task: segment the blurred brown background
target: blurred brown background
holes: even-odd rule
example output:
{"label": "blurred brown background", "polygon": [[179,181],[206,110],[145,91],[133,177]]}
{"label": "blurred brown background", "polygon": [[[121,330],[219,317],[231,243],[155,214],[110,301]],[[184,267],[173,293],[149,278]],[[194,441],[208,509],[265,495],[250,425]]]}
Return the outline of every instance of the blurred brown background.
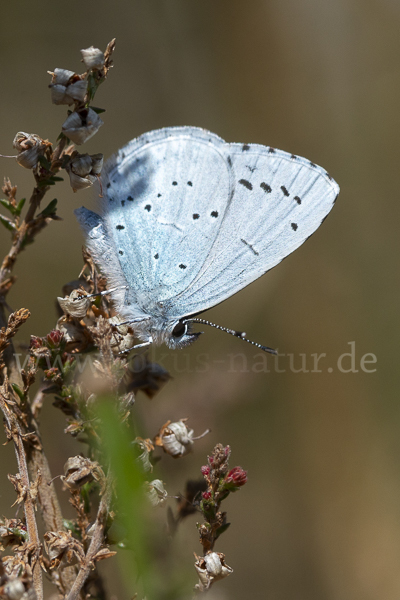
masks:
{"label": "blurred brown background", "polygon": [[[259,372],[260,357],[251,347],[211,329],[189,350],[175,353],[158,348],[156,355],[175,379],[151,402],[141,396],[136,400],[144,436],[154,434],[163,421],[187,416],[198,434],[210,426],[213,432],[197,444],[194,454],[178,462],[164,458],[158,472],[172,495],[183,490],[185,479],[196,476],[216,441],[232,445],[232,462],[249,470],[249,483],[225,503],[232,526],[215,549],[223,551],[235,574],[214,588],[220,598],[351,600],[397,600],[400,593],[400,412],[398,400],[398,267],[400,200],[399,169],[400,107],[400,0],[304,0],[222,1],[146,0],[55,3],[45,0],[40,3],[15,2],[3,7],[1,38],[1,153],[12,154],[11,141],[18,130],[34,132],[55,141],[65,117],[65,108],[51,105],[47,71],[59,67],[81,71],[79,50],[92,44],[101,48],[116,36],[115,66],[107,83],[99,90],[95,104],[107,109],[101,130],[83,149],[109,155],[130,139],[150,129],[173,125],[195,125],[209,129],[229,141],[261,143],[302,155],[327,168],[342,188],[335,210],[314,236],[275,270],[206,315],[216,323],[246,331],[250,338],[294,355],[294,368],[300,370],[303,353],[308,371],[313,370],[312,354],[326,353],[318,372],[292,372],[288,356],[280,358],[279,373],[269,357],[269,373]],[[73,195],[66,181],[55,189],[63,222],[53,223],[19,259],[15,272],[19,279],[8,299],[12,308],[28,307],[33,315],[18,339],[26,342],[31,334],[44,335],[55,325],[55,299],[64,283],[75,278],[80,271],[82,238],[72,210],[82,204],[95,208],[95,199],[90,191]],[[84,450],[61,433],[66,423],[49,399],[42,416],[44,438],[54,474],[59,474],[68,455]],[[194,518],[185,522],[173,545],[181,568],[194,584],[193,551],[200,552]],[[20,197],[31,193],[31,174],[4,158],[1,171],[19,185]],[[355,342],[356,372],[342,373],[337,366],[338,356],[350,350],[349,342]],[[0,486],[0,513],[12,517],[14,493],[8,481]],[[108,572],[108,589],[119,598],[128,597],[111,560]],[[2,450],[0,477],[17,470],[11,445]],[[359,361],[367,352],[376,355],[375,373],[363,372]],[[1,229],[0,246],[2,257],[10,246],[9,233]],[[199,360],[206,361],[207,370],[199,368]],[[349,356],[342,365],[350,368]]]}

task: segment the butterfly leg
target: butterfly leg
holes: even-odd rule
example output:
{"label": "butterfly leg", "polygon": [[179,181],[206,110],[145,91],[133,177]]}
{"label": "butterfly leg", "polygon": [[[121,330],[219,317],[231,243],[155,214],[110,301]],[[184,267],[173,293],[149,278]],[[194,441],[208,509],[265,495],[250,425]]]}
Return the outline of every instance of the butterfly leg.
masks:
{"label": "butterfly leg", "polygon": [[86,298],[90,298],[99,296],[103,296],[111,293],[117,290],[118,289],[126,289],[129,287],[127,286],[118,286],[101,292],[93,293],[92,294],[80,297],[79,299]]}
{"label": "butterfly leg", "polygon": [[123,351],[124,352],[119,353],[119,355],[123,355],[128,353],[132,350],[136,349],[150,346],[153,342],[152,336],[151,338],[150,336],[149,340],[143,343],[135,345],[132,347],[128,349]]}

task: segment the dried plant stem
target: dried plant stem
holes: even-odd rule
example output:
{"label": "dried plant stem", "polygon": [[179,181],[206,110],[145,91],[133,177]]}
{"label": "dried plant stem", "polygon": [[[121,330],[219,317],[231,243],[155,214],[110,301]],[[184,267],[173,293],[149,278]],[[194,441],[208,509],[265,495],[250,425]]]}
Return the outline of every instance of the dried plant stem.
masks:
{"label": "dried plant stem", "polygon": [[28,211],[17,232],[10,250],[4,259],[0,269],[0,287],[10,274],[16,261],[17,257],[21,250],[29,224],[32,220],[36,211],[48,189],[47,187],[41,188],[35,187],[30,198],[30,205]]}
{"label": "dried plant stem", "polygon": [[[37,598],[37,600],[43,600],[43,588],[41,566],[40,561],[41,547],[35,515],[34,499],[31,490],[31,485],[29,480],[28,469],[23,441],[22,431],[17,418],[7,401],[10,399],[8,391],[8,380],[6,376],[3,386],[0,390],[0,406],[6,421],[9,435],[13,440],[24,497],[18,500],[23,501],[26,523],[29,540],[34,545],[34,557],[32,567],[33,583]],[[38,470],[36,474],[38,478],[41,472]]]}
{"label": "dried plant stem", "polygon": [[[27,472],[33,481],[40,471],[41,476],[38,486],[38,502],[45,529],[51,531],[60,531],[64,530],[63,518],[54,484],[48,485],[52,478],[48,461],[42,446],[38,424],[32,413],[30,405],[28,401],[24,407],[24,411],[29,427],[22,425],[18,422],[18,417],[5,402],[4,397],[0,396],[0,405],[7,422],[8,430],[17,432],[17,439],[22,445],[22,440],[27,431],[36,438],[36,443],[28,445],[26,455],[24,446],[18,446],[19,451],[17,451],[16,441],[13,437],[18,462],[20,466],[19,456]],[[12,340],[8,338],[7,345],[2,352],[2,356],[7,367],[7,375],[2,376],[4,394],[8,397],[7,383],[15,383],[23,390],[23,384],[22,377],[15,360],[15,353]],[[59,572],[59,578],[61,586],[67,593],[71,588],[76,575],[75,567],[68,566]],[[0,327],[7,329],[9,322],[4,313],[3,307],[0,303]],[[13,430],[9,420],[13,418],[18,427]],[[24,476],[20,471],[21,480]]]}
{"label": "dried plant stem", "polygon": [[104,541],[104,529],[109,509],[112,496],[112,482],[111,475],[108,475],[106,482],[106,486],[101,499],[94,526],[92,539],[77,577],[66,600],[76,600],[94,565],[96,555],[99,551]]}
{"label": "dried plant stem", "polygon": [[[17,366],[15,359],[15,352],[13,344],[9,339],[7,347],[3,350],[2,357],[4,361],[7,366],[8,376],[11,383],[16,383],[22,390],[23,384],[21,374]],[[8,320],[5,314],[4,306],[1,302],[1,296],[0,298],[0,329],[7,328]]]}

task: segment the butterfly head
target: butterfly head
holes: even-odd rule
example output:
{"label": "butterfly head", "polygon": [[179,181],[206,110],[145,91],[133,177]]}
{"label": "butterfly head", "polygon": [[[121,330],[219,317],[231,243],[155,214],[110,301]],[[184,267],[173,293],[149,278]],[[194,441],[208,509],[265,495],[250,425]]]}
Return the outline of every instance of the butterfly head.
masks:
{"label": "butterfly head", "polygon": [[164,334],[164,341],[169,348],[174,349],[183,348],[191,344],[200,336],[202,332],[193,332],[193,327],[191,323],[183,320],[177,320],[169,323]]}

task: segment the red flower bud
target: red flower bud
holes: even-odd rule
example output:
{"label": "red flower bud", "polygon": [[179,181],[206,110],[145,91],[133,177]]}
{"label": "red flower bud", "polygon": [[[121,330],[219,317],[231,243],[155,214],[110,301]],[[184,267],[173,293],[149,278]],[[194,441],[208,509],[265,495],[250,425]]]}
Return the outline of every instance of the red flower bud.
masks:
{"label": "red flower bud", "polygon": [[241,467],[237,466],[230,470],[225,479],[225,484],[228,484],[229,486],[238,487],[243,486],[247,481],[247,472],[242,469]]}
{"label": "red flower bud", "polygon": [[212,496],[211,492],[207,491],[202,493],[202,498],[205,500],[209,500],[213,497]]}
{"label": "red flower bud", "polygon": [[51,348],[55,348],[59,346],[61,341],[63,337],[63,333],[59,330],[55,329],[48,333],[46,337],[48,343]]}
{"label": "red flower bud", "polygon": [[201,472],[204,477],[208,477],[210,473],[210,469],[211,470],[209,466],[202,466],[201,468]]}

